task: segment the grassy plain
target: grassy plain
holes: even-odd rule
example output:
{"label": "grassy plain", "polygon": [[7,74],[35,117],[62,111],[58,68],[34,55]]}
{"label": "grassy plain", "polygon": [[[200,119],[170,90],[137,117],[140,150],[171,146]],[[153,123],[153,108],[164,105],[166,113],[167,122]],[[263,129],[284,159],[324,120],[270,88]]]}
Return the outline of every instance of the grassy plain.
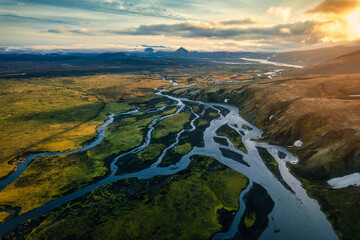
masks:
{"label": "grassy plain", "polygon": [[161,144],[150,144],[150,145],[140,152],[138,153],[138,157],[140,160],[145,161],[153,160],[161,155],[162,151],[165,149],[165,145]]}
{"label": "grassy plain", "polygon": [[186,143],[184,144],[183,144],[175,146],[174,152],[175,151],[177,153],[184,155],[190,152],[192,148],[192,145],[190,143]]}
{"label": "grassy plain", "polygon": [[0,90],[0,134],[1,138],[0,151],[0,178],[9,174],[15,167],[13,163],[21,159],[23,153],[33,151],[65,151],[77,149],[85,142],[93,138],[96,134],[96,129],[106,118],[106,114],[110,112],[117,113],[128,110],[132,107],[123,101],[149,95],[153,93],[155,87],[166,86],[170,84],[162,81],[160,76],[155,74],[119,74],[117,75],[100,75],[76,77],[34,78],[12,79],[1,79],[2,88]]}
{"label": "grassy plain", "polygon": [[[0,145],[0,164],[1,168],[0,177],[5,176],[14,169],[14,159],[25,152],[34,151],[67,151],[79,148],[96,136],[96,130],[107,117],[107,113],[120,113],[135,108],[131,105],[154,99],[152,86],[167,86],[158,75],[110,75],[106,76],[93,76],[74,78],[3,80],[5,87],[0,90],[5,97],[0,99],[6,104],[1,105],[5,118],[0,119],[1,123],[0,130],[5,137],[5,143]],[[143,140],[144,129],[151,121],[162,114],[172,114],[176,109],[171,109],[158,115],[144,116],[137,114],[132,117],[123,118],[108,127],[103,142],[87,152],[54,157],[41,157],[34,159],[23,174],[0,193],[0,206],[21,207],[21,214],[37,207],[68,192],[78,189],[100,177],[104,177],[108,170],[107,165],[110,157],[140,145]],[[6,218],[9,212],[4,211],[1,215],[2,219]],[[112,91],[116,88],[117,95]]]}
{"label": "grassy plain", "polygon": [[[145,128],[156,118],[160,116],[172,113],[173,109],[155,115],[145,116],[139,115],[121,119],[108,127],[103,141],[93,148],[83,153],[79,153],[53,157],[39,157],[34,159],[32,163],[22,175],[2,191],[0,197],[0,204],[5,206],[18,207],[22,208],[20,214],[31,210],[59,197],[66,193],[80,188],[97,178],[105,176],[108,171],[108,163],[114,156],[138,146],[143,142]],[[165,146],[161,144],[151,144],[138,154],[140,160],[145,161],[149,161],[160,155]]]}
{"label": "grassy plain", "polygon": [[168,135],[172,133],[175,133],[181,131],[190,120],[191,114],[187,112],[181,112],[181,113],[174,115],[163,120],[158,124],[157,125],[152,134],[152,136],[156,139],[158,139]]}
{"label": "grassy plain", "polygon": [[105,174],[107,169],[99,162],[95,163],[91,162],[86,159],[86,154],[72,154],[74,155],[69,155],[54,157],[40,157],[35,160],[24,173],[17,180],[2,191],[0,197],[0,203],[3,205],[22,208],[20,214],[21,214],[38,207],[60,196],[69,191],[77,189],[81,187],[83,183],[91,181],[94,176],[101,176]]}
{"label": "grassy plain", "polygon": [[34,228],[30,234],[25,239],[42,239],[54,237],[60,238],[125,239],[210,239],[213,234],[222,230],[223,226],[219,222],[220,217],[218,210],[223,208],[229,211],[239,209],[239,194],[247,185],[246,177],[222,165],[212,158],[199,156],[192,159],[192,164],[190,168],[171,177],[158,177],[148,180],[138,180],[132,179],[119,181],[97,189],[79,201],[72,202],[58,210],[47,214],[38,227]]}

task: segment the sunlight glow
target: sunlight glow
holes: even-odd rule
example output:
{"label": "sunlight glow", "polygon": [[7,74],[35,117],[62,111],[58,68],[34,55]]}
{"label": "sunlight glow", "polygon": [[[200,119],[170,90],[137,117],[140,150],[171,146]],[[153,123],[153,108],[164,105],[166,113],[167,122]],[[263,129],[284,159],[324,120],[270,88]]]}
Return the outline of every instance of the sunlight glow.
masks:
{"label": "sunlight glow", "polygon": [[356,8],[353,12],[350,12],[346,17],[345,15],[345,19],[348,23],[349,28],[348,31],[349,40],[355,40],[360,38],[360,8]]}
{"label": "sunlight glow", "polygon": [[333,43],[345,41],[352,41],[360,39],[360,7],[356,8],[350,12],[343,15],[326,15],[325,20],[323,15],[318,18],[322,24],[320,24],[314,28],[314,31],[318,33],[322,36],[321,41],[325,43]]}

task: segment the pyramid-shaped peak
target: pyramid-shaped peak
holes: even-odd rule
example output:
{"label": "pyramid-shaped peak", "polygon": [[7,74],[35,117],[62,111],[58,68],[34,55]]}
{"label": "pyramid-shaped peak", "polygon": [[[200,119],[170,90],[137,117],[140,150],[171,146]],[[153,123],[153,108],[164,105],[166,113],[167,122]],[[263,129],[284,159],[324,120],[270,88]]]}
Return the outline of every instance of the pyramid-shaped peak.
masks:
{"label": "pyramid-shaped peak", "polygon": [[182,47],[181,47],[175,51],[174,54],[177,55],[182,56],[189,55],[189,51]]}

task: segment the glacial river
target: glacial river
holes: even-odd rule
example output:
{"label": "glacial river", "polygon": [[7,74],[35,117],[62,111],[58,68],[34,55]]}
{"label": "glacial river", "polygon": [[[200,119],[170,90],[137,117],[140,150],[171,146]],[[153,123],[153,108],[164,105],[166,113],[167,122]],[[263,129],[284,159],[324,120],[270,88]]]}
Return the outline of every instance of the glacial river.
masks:
{"label": "glacial river", "polygon": [[[228,232],[216,234],[212,239],[231,239],[238,230],[238,225],[246,207],[243,197],[251,188],[254,183],[261,185],[268,193],[275,204],[273,209],[269,215],[269,224],[259,239],[272,239],[315,240],[324,239],[329,240],[338,239],[331,225],[315,200],[307,196],[306,192],[299,181],[290,173],[286,166],[286,162],[296,163],[298,158],[282,147],[256,142],[250,139],[261,137],[262,132],[239,116],[239,111],[237,107],[225,104],[201,102],[167,95],[162,90],[157,92],[157,95],[169,98],[177,103],[177,109],[175,113],[159,117],[152,121],[147,128],[145,139],[142,145],[128,152],[118,156],[111,162],[111,172],[108,177],[73,193],[52,201],[38,208],[19,216],[14,217],[0,226],[0,236],[4,236],[15,229],[27,220],[40,216],[72,200],[76,199],[105,184],[121,179],[132,178],[147,179],[161,175],[171,175],[188,168],[191,156],[202,155],[213,157],[223,164],[246,176],[249,180],[249,186],[239,195],[240,209],[236,215]],[[120,175],[116,174],[118,167],[116,163],[126,155],[139,152],[150,144],[152,132],[158,122],[166,118],[184,111],[189,108],[193,116],[190,124],[190,128],[184,129],[177,134],[174,142],[170,142],[160,157],[150,167],[137,172]],[[205,111],[196,114],[188,103],[194,103],[202,105],[204,109],[211,108],[219,112],[219,117],[211,121],[209,126],[204,132],[204,147],[194,147],[189,153],[185,155],[176,163],[167,167],[160,167],[163,158],[167,152],[177,144],[181,135],[185,132],[190,132],[196,130],[195,121],[202,117]],[[36,157],[61,155],[89,150],[101,142],[105,134],[106,127],[113,122],[115,116],[111,114],[106,122],[99,128],[97,139],[87,146],[71,152],[63,153],[55,153],[51,152],[39,153],[28,156],[24,162],[18,164],[18,170],[6,179],[0,182],[1,190],[18,178],[26,169],[29,163]],[[243,136],[242,140],[248,151],[247,154],[235,148],[227,137],[222,137],[228,142],[228,146],[221,145],[215,142],[216,130],[226,124]],[[284,186],[267,168],[259,154],[257,147],[265,148],[277,161],[281,175],[288,187]],[[229,150],[243,156],[245,164],[223,156],[220,148]],[[158,108],[150,110],[162,112],[165,108]],[[139,110],[124,113],[120,115],[129,115]],[[282,230],[277,233],[273,232],[276,227]],[[226,114],[222,113],[221,108],[228,110]],[[251,128],[243,128],[243,123]]]}

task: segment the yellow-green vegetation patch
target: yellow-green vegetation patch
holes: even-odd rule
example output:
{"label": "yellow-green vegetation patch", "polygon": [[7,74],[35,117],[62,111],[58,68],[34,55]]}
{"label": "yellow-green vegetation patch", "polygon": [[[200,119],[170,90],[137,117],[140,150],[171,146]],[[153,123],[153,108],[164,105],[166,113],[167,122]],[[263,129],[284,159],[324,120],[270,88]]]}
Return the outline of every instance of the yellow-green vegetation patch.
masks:
{"label": "yellow-green vegetation patch", "polygon": [[[144,130],[152,120],[163,115],[162,114],[140,119],[133,117],[125,118],[108,126],[103,141],[96,146],[85,153],[51,157],[37,157],[34,161],[19,178],[1,192],[0,197],[0,205],[9,205],[15,207],[21,207],[21,214],[38,207],[63,194],[81,187],[90,182],[95,178],[102,177],[107,173],[106,160],[110,157],[138,146],[142,143],[143,139]],[[23,197],[19,198],[20,192]]]}
{"label": "yellow-green vegetation patch", "polygon": [[151,94],[146,94],[148,95],[143,95],[134,97],[127,100],[127,102],[134,104],[135,103],[141,103],[140,105],[144,106],[145,107],[147,106],[147,102],[152,100],[162,98],[162,97],[157,95]]}
{"label": "yellow-green vegetation patch", "polygon": [[95,177],[102,176],[106,173],[107,169],[104,165],[104,162],[92,162],[86,161],[87,158],[85,153],[80,154],[73,154],[61,156],[49,157],[39,157],[35,159],[33,163],[29,165],[25,172],[11,184],[2,191],[0,195],[0,205],[8,205],[21,208],[21,214],[41,206],[46,203],[60,196],[68,191],[82,187],[84,183],[89,182]]}
{"label": "yellow-green vegetation patch", "polygon": [[108,102],[105,107],[103,111],[102,110],[102,115],[103,119],[101,120],[106,120],[107,118],[107,116],[106,115],[111,113],[115,114],[119,114],[125,112],[126,112],[133,109],[134,107],[128,104],[130,103],[127,102]]}
{"label": "yellow-green vegetation patch", "polygon": [[200,108],[198,105],[192,104],[191,105],[191,106],[194,112],[199,113],[201,109]]}
{"label": "yellow-green vegetation patch", "polygon": [[92,121],[83,124],[74,129],[73,129],[43,143],[39,144],[33,148],[36,151],[56,151],[60,152],[76,150],[84,143],[89,141],[97,136],[97,129],[104,121],[108,119],[108,114],[110,113],[117,114],[125,112],[134,108],[127,103],[121,102],[108,102],[105,107],[97,118]]}
{"label": "yellow-green vegetation patch", "polygon": [[174,108],[173,108],[169,110],[164,112],[164,115],[169,115],[175,113],[177,109],[176,108],[175,106]]}
{"label": "yellow-green vegetation patch", "polygon": [[155,105],[155,108],[159,108],[169,105],[167,103],[163,101],[164,102],[160,102]]}
{"label": "yellow-green vegetation patch", "polygon": [[267,167],[273,175],[273,176],[279,180],[280,178],[281,180],[281,175],[280,171],[278,167],[278,164],[276,160],[265,148],[261,147],[257,147],[259,154],[262,159]]}
{"label": "yellow-green vegetation patch", "polygon": [[11,213],[3,211],[1,212],[0,213],[0,223],[3,223],[6,219],[8,217],[12,214]]}
{"label": "yellow-green vegetation patch", "polygon": [[152,134],[155,139],[159,139],[160,138],[168,135],[174,133],[181,131],[189,121],[190,119],[191,114],[187,112],[182,112],[167,118],[158,123]]}
{"label": "yellow-green vegetation patch", "polygon": [[172,101],[162,101],[158,103],[155,105],[156,108],[160,108],[166,106],[176,104],[176,102]]}
{"label": "yellow-green vegetation patch", "polygon": [[254,212],[251,213],[246,215],[245,218],[244,223],[246,228],[250,228],[251,227],[255,224],[256,220],[256,213]]}
{"label": "yellow-green vegetation patch", "polygon": [[186,143],[184,144],[175,146],[174,152],[175,151],[177,153],[184,155],[190,152],[192,148],[192,145],[190,143]]}
{"label": "yellow-green vegetation patch", "polygon": [[218,113],[214,112],[209,112],[208,115],[212,117],[217,117],[220,115]]}
{"label": "yellow-green vegetation patch", "polygon": [[327,125],[323,125],[325,126],[320,127],[315,130],[317,133],[321,133],[325,131],[327,127]]}
{"label": "yellow-green vegetation patch", "polygon": [[117,114],[131,110],[134,108],[127,103],[121,102],[108,102],[97,118],[92,121],[84,123],[76,128],[66,132],[58,136],[43,143],[39,144],[32,149],[35,151],[70,151],[78,149],[83,143],[88,141],[92,139],[98,135],[96,130],[104,121],[108,119],[108,114],[110,113]]}
{"label": "yellow-green vegetation patch", "polygon": [[228,138],[233,144],[236,148],[244,152],[244,153],[248,153],[248,152],[242,140],[242,136],[236,131],[232,128],[227,125],[223,125],[223,126],[219,128],[216,132],[217,135],[220,136],[224,136]]}
{"label": "yellow-green vegetation patch", "polygon": [[185,92],[188,88],[177,88],[179,89],[172,90],[171,93],[175,95],[180,95]]}
{"label": "yellow-green vegetation patch", "polygon": [[[192,159],[193,163],[192,167],[184,172],[177,174],[172,177],[158,177],[154,179],[144,180],[128,179],[114,184],[136,190],[140,185],[147,186],[139,193],[129,189],[130,195],[118,188],[111,190],[112,185],[105,186],[92,192],[80,203],[74,203],[74,209],[70,203],[57,212],[48,214],[45,220],[26,237],[30,239],[40,239],[44,237],[55,236],[60,239],[85,237],[91,239],[210,239],[213,234],[222,230],[219,220],[218,209],[239,210],[239,194],[247,185],[247,178],[235,171],[222,165],[222,167],[213,167],[218,163],[212,158],[199,156]],[[67,215],[63,211],[69,211]]]}
{"label": "yellow-green vegetation patch", "polygon": [[92,149],[91,149],[86,153],[91,161],[103,161],[112,156],[121,152],[124,152],[139,146],[143,142],[144,138],[144,132],[148,125],[155,119],[161,116],[167,115],[172,113],[176,109],[173,109],[166,112],[146,118],[130,117],[122,119],[118,122],[112,124],[107,128],[105,136],[103,141],[98,145]]}
{"label": "yellow-green vegetation patch", "polygon": [[153,160],[160,156],[162,152],[165,148],[165,145],[161,144],[151,144],[137,154],[139,159],[143,161],[146,161]]}
{"label": "yellow-green vegetation patch", "polygon": [[0,177],[3,177],[7,175],[13,171],[14,169],[15,171],[15,165],[11,165],[6,161],[2,162],[0,162]]}
{"label": "yellow-green vegetation patch", "polygon": [[245,124],[244,125],[243,123],[242,128],[248,130],[252,130],[252,128]]}
{"label": "yellow-green vegetation patch", "polygon": [[[6,144],[0,144],[0,162],[1,168],[0,177],[7,176],[16,166],[8,166],[3,163],[13,157],[18,156],[27,151],[65,151],[79,148],[83,142],[92,139],[96,133],[95,128],[107,118],[106,114],[126,111],[131,108],[127,103],[118,101],[127,101],[131,99],[143,101],[159,97],[152,94],[155,87],[161,87],[169,85],[161,80],[158,74],[125,74],[99,75],[76,77],[35,78],[13,79],[2,79],[0,91],[0,113],[0,137]],[[87,126],[76,131],[70,131],[85,122],[88,122]],[[51,138],[49,143],[41,141]],[[66,137],[58,134],[66,134]]]}
{"label": "yellow-green vegetation patch", "polygon": [[121,120],[117,123],[112,124],[107,130],[103,141],[99,145],[92,149],[87,152],[90,159],[95,161],[100,160],[104,161],[104,160],[113,155],[122,152],[127,151],[140,145],[144,138],[144,129],[155,119],[162,115],[156,115],[143,119],[138,119],[134,117],[126,118]]}
{"label": "yellow-green vegetation patch", "polygon": [[262,136],[261,137],[253,138],[249,139],[252,141],[254,141],[260,143],[267,143],[270,141],[266,138],[268,137]]}
{"label": "yellow-green vegetation patch", "polygon": [[198,126],[203,126],[208,124],[209,122],[208,121],[204,119],[200,119],[198,123]]}
{"label": "yellow-green vegetation patch", "polygon": [[[31,79],[22,81],[10,81],[2,80],[2,86],[0,93],[2,96],[0,99],[0,112],[2,113],[0,119],[0,137],[6,144],[0,144],[0,160],[4,160],[21,152],[21,150],[33,145],[44,139],[66,130],[70,129],[95,116],[102,106],[98,99],[81,91],[68,89],[62,86],[57,87],[44,82],[40,80]],[[3,167],[0,177],[7,175],[12,169],[7,167],[8,173]]]}
{"label": "yellow-green vegetation patch", "polygon": [[143,112],[136,112],[132,114],[134,116],[138,116],[143,115]]}
{"label": "yellow-green vegetation patch", "polygon": [[43,152],[47,151],[60,152],[66,152],[74,150],[79,149],[83,143],[87,142],[97,136],[97,128],[104,122],[100,121],[96,122],[97,121],[92,121],[83,124],[76,128],[59,135],[57,137],[44,142],[37,145],[33,148],[34,151]]}

